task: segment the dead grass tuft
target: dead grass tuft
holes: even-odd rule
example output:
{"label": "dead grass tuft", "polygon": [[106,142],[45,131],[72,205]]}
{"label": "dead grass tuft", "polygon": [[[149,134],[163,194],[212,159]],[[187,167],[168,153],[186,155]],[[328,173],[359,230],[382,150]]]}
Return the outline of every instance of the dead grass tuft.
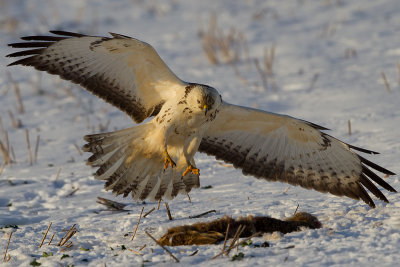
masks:
{"label": "dead grass tuft", "polygon": [[238,30],[232,27],[231,27],[227,33],[217,25],[217,16],[213,11],[210,15],[208,28],[205,30],[199,30],[199,36],[201,37],[202,45],[204,51],[207,57],[211,64],[231,64],[239,60],[243,46],[243,34]]}
{"label": "dead grass tuft", "polygon": [[52,223],[51,221],[45,233],[39,246],[39,248],[41,248],[43,244],[50,229],[52,224]]}

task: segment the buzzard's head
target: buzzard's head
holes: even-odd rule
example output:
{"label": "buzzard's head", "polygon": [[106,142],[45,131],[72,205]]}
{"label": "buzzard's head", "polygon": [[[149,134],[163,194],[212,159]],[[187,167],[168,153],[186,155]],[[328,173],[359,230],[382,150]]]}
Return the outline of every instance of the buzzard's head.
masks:
{"label": "buzzard's head", "polygon": [[214,111],[217,107],[218,108],[222,101],[222,99],[217,90],[212,87],[206,85],[198,84],[191,84],[186,87],[185,95],[187,103],[190,107],[193,107],[194,112],[203,112],[206,116],[208,112]]}

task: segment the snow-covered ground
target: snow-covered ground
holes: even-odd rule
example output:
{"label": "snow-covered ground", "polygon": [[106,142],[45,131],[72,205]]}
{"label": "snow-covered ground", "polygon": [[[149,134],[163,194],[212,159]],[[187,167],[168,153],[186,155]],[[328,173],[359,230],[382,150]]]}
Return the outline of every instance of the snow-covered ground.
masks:
{"label": "snow-covered ground", "polygon": [[[4,130],[0,129],[0,140],[6,144],[5,130],[13,150],[15,163],[6,166],[0,177],[0,255],[4,255],[10,231],[14,230],[8,250],[11,259],[4,266],[28,266],[35,259],[44,266],[74,265],[105,266],[171,265],[175,262],[144,233],[145,229],[158,238],[171,226],[215,219],[227,214],[236,217],[250,215],[267,215],[277,218],[291,216],[297,207],[318,217],[324,226],[320,229],[273,236],[253,238],[253,244],[261,244],[267,238],[272,246],[265,248],[247,246],[239,249],[244,255],[243,260],[231,262],[231,258],[210,259],[221,251],[221,245],[169,248],[183,266],[234,265],[240,266],[259,265],[323,266],[332,265],[394,266],[400,262],[400,194],[385,192],[390,203],[386,204],[374,198],[377,207],[371,210],[366,204],[279,183],[272,183],[245,176],[240,172],[203,155],[197,155],[198,166],[201,170],[201,184],[212,188],[192,190],[190,203],[186,196],[179,196],[169,203],[174,221],[169,221],[163,205],[141,221],[136,237],[130,240],[143,206],[146,213],[158,203],[136,203],[128,199],[117,198],[103,190],[103,183],[92,178],[93,169],[84,164],[88,154],[81,155],[76,148],[84,144],[82,136],[89,133],[130,127],[134,124],[126,115],[76,86],[30,68],[5,66],[12,61],[3,56],[14,51],[5,45],[24,35],[43,34],[52,28],[100,35],[115,32],[135,37],[152,44],[174,72],[184,80],[209,84],[219,90],[226,101],[291,115],[328,127],[331,134],[352,144],[381,152],[368,158],[396,173],[400,173],[400,5],[398,0],[366,1],[325,0],[271,1],[158,0],[92,1],[1,0],[0,5],[1,62],[0,67],[0,118]],[[234,64],[211,64],[202,48],[201,35],[208,32],[213,13],[217,16],[216,26],[226,34],[232,29],[239,33],[240,56]],[[263,64],[264,49],[270,51],[275,46],[273,66],[275,85],[269,76],[266,91],[253,59]],[[60,240],[65,230],[76,223],[77,233],[71,238],[72,247],[63,251],[55,245],[46,246],[50,236],[55,232],[54,244]],[[111,212],[95,202],[98,196],[125,203],[128,212]],[[40,134],[37,161],[30,165],[26,142],[26,130],[29,134],[32,154],[35,150],[36,140]],[[400,178],[396,175],[386,179],[395,188],[400,190]],[[49,222],[53,222],[44,246],[38,247]],[[24,109],[22,114],[15,92],[16,85],[21,92]],[[188,217],[213,209],[218,211],[198,219]],[[19,128],[13,127],[10,114],[22,124]],[[128,249],[138,250],[146,244],[139,256]],[[352,134],[347,133],[350,119]],[[391,89],[385,87],[383,75]],[[4,227],[17,224],[18,229]],[[43,258],[43,252],[54,254]]]}

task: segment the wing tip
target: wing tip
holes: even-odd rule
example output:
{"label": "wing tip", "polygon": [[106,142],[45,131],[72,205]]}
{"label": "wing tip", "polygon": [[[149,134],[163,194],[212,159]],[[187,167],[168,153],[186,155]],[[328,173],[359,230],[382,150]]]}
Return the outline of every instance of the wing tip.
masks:
{"label": "wing tip", "polygon": [[351,149],[353,149],[358,151],[361,152],[368,154],[381,154],[378,152],[374,151],[359,147],[348,144],[345,144]]}
{"label": "wing tip", "polygon": [[361,156],[357,154],[357,155],[362,163],[374,169],[375,170],[387,175],[396,175],[395,173],[385,168],[380,166],[377,164],[372,162]]}
{"label": "wing tip", "polygon": [[80,33],[78,33],[72,32],[60,30],[50,30],[49,32],[53,34],[58,35],[72,37],[81,37],[88,36]]}
{"label": "wing tip", "polygon": [[29,56],[31,57],[26,57],[15,61],[7,65],[8,68],[8,66],[21,65],[28,66],[32,66],[32,60],[36,57],[34,56]]}
{"label": "wing tip", "polygon": [[122,39],[132,39],[131,37],[124,35],[111,32],[108,33],[115,38]]}

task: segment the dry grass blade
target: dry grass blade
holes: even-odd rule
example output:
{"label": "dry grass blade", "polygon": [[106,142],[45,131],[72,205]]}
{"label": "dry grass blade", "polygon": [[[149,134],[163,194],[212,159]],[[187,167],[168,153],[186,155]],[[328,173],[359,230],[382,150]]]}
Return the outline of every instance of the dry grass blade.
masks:
{"label": "dry grass blade", "polygon": [[235,234],[233,239],[225,253],[227,255],[229,255],[230,251],[236,246],[234,246],[236,242],[240,237],[240,236],[246,227],[244,225],[240,225]]}
{"label": "dry grass blade", "polygon": [[259,63],[259,60],[258,59],[254,59],[254,63],[258,72],[260,76],[262,81],[263,87],[266,90],[268,90],[268,87],[267,76],[264,72]]}
{"label": "dry grass blade", "polygon": [[351,122],[352,121],[348,120],[348,135],[350,136],[352,133],[351,126]]}
{"label": "dry grass blade", "polygon": [[315,73],[312,79],[309,87],[309,91],[313,90],[316,83],[319,77],[319,73]]}
{"label": "dry grass blade", "polygon": [[137,255],[141,256],[142,254],[139,252],[129,248],[127,249]]}
{"label": "dry grass blade", "polygon": [[208,40],[207,42],[206,39],[203,42],[203,46],[202,46],[205,53],[210,62],[214,65],[220,64],[215,53],[214,49],[209,45],[208,44]]}
{"label": "dry grass blade", "polygon": [[143,217],[144,218],[154,211],[155,209],[155,207],[153,207],[153,208],[144,214]]}
{"label": "dry grass blade", "polygon": [[10,260],[10,256],[11,255],[7,254],[10,242],[13,232],[10,232],[10,234],[7,245],[5,253],[3,259],[4,262],[8,262]]}
{"label": "dry grass blade", "polygon": [[0,167],[0,175],[1,175],[5,167],[5,163],[3,162]]}
{"label": "dry grass blade", "polygon": [[33,163],[33,159],[32,155],[30,142],[29,135],[29,130],[27,129],[26,128],[25,132],[27,147],[28,156],[29,160],[29,164],[32,165]]}
{"label": "dry grass blade", "polygon": [[18,85],[13,79],[10,72],[5,73],[7,74],[8,80],[9,80],[11,84],[13,84],[14,89],[16,96],[18,104],[18,112],[20,113],[24,113],[25,111],[19,87]]}
{"label": "dry grass blade", "polygon": [[76,188],[69,193],[64,196],[66,197],[70,197],[74,195],[79,189],[80,188]]}
{"label": "dry grass blade", "polygon": [[1,165],[0,171],[0,175],[2,171],[4,169],[5,165],[11,164],[12,162],[10,154],[10,146],[9,142],[8,135],[7,131],[5,131],[2,123],[1,116],[0,118],[0,131],[5,141],[5,145],[0,141],[0,150],[2,154],[3,160],[2,167]]}
{"label": "dry grass blade", "polygon": [[73,228],[74,230],[76,224],[74,224],[65,234],[61,239],[57,245],[58,246],[63,246],[60,244],[65,244],[65,242],[67,241],[66,239],[64,243],[64,240],[71,231],[73,231]]}
{"label": "dry grass blade", "polygon": [[[261,232],[258,232],[248,237],[240,242],[239,242],[235,245],[231,247],[229,251],[236,248],[245,243],[252,238],[257,236],[261,235]],[[220,256],[224,254],[228,255],[229,254],[228,250],[227,252],[221,252],[213,257],[212,259],[218,258]]]}
{"label": "dry grass blade", "polygon": [[383,80],[385,87],[387,91],[388,92],[390,92],[391,91],[390,86],[387,80],[386,76],[384,72],[381,72],[381,76]]}
{"label": "dry grass blade", "polygon": [[270,78],[271,86],[274,89],[276,89],[276,83],[274,75],[273,66],[275,58],[275,45],[274,45],[269,49],[269,53],[268,54],[268,49],[265,49],[264,54],[264,63],[265,71],[266,75]]}
{"label": "dry grass blade", "polygon": [[[60,245],[61,246],[65,245],[68,240],[75,234],[76,234],[77,231],[75,230],[70,231],[69,233],[64,240]],[[72,245],[72,241],[71,243],[66,245],[66,247],[70,247]]]}
{"label": "dry grass blade", "polygon": [[167,213],[169,220],[173,220],[173,216],[172,218],[168,203],[166,202],[164,202],[167,212]]}
{"label": "dry grass blade", "polygon": [[40,135],[38,135],[36,141],[34,153],[34,163],[37,163],[38,152],[39,148],[40,139]]}
{"label": "dry grass blade", "polygon": [[124,207],[127,205],[123,203],[121,203],[104,198],[100,197],[97,197],[97,201],[96,202],[100,204],[105,205],[109,210],[124,211],[125,211]]}
{"label": "dry grass blade", "polygon": [[239,242],[235,245],[231,248],[233,249],[245,243],[249,240],[254,237],[259,236],[263,233],[260,232],[258,232],[246,238],[240,242]]}
{"label": "dry grass blade", "polygon": [[268,54],[268,49],[265,49],[264,54],[264,62],[266,74],[270,77],[273,77],[273,65],[275,57],[275,45],[274,45],[269,49],[269,53]]}
{"label": "dry grass blade", "polygon": [[76,149],[80,156],[84,155],[83,154],[78,145],[76,144],[74,144],[75,149]]}
{"label": "dry grass blade", "polygon": [[189,256],[193,256],[197,254],[199,252],[198,248],[197,250],[190,254]]}
{"label": "dry grass blade", "polygon": [[250,56],[249,47],[247,39],[244,34],[240,32],[239,34],[239,38],[241,41],[244,52],[245,58],[246,64],[247,62],[247,67],[249,68],[251,64],[251,60]]}
{"label": "dry grass blade", "polygon": [[49,246],[51,243],[55,235],[54,232],[50,239],[47,245]]}
{"label": "dry grass blade", "polygon": [[0,131],[4,138],[6,138],[6,132],[3,126],[2,120],[0,116]]}
{"label": "dry grass blade", "polygon": [[180,262],[179,259],[178,259],[165,247],[156,240],[151,234],[146,231],[145,232],[153,241],[167,252],[176,262]]}
{"label": "dry grass blade", "polygon": [[297,212],[299,207],[299,204],[298,204],[293,214],[294,216]]}
{"label": "dry grass blade", "polygon": [[57,172],[55,178],[55,180],[58,180],[59,177],[61,172],[62,168],[60,167]]}
{"label": "dry grass blade", "polygon": [[131,239],[132,242],[134,238],[138,229],[140,223],[141,217],[142,219],[142,215],[144,208],[145,207],[142,207],[139,218],[134,231]]}
{"label": "dry grass blade", "polygon": [[11,163],[11,158],[9,152],[0,140],[0,150],[2,153],[3,160],[3,164],[6,165]]}
{"label": "dry grass blade", "polygon": [[197,218],[199,218],[206,215],[210,213],[214,213],[212,212],[216,213],[216,210],[211,210],[206,212],[193,216],[189,216],[190,219]]}
{"label": "dry grass blade", "polygon": [[[237,241],[245,227],[243,225],[239,225],[239,226],[229,246],[227,250],[225,252],[226,239],[224,242],[223,248],[221,252],[213,257],[212,259],[214,259],[224,254],[228,256],[230,251],[232,250],[236,241]],[[226,234],[226,238],[227,240],[228,231],[229,223],[228,225]]]}
{"label": "dry grass blade", "polygon": [[8,112],[12,126],[17,129],[17,128],[21,128],[22,127],[22,123],[20,119],[15,119],[14,115],[11,110],[8,110]]}
{"label": "dry grass blade", "polygon": [[138,250],[141,251],[148,245],[145,244]]}
{"label": "dry grass blade", "polygon": [[228,223],[225,236],[223,245],[222,250],[222,252],[220,253],[224,254],[225,252],[226,244],[228,236],[230,225],[230,223]]}
{"label": "dry grass blade", "polygon": [[[12,148],[10,144],[8,136],[8,132],[6,130],[5,132],[5,136],[6,148],[9,152]],[[14,157],[11,159],[15,159]]]}
{"label": "dry grass blade", "polygon": [[16,158],[13,147],[14,146],[10,145],[10,149],[12,158],[11,163],[12,163],[16,162]]}
{"label": "dry grass blade", "polygon": [[43,237],[39,246],[39,248],[41,248],[47,235],[52,224],[52,223],[51,221]]}
{"label": "dry grass blade", "polygon": [[397,63],[398,77],[398,84],[400,87],[400,63]]}

